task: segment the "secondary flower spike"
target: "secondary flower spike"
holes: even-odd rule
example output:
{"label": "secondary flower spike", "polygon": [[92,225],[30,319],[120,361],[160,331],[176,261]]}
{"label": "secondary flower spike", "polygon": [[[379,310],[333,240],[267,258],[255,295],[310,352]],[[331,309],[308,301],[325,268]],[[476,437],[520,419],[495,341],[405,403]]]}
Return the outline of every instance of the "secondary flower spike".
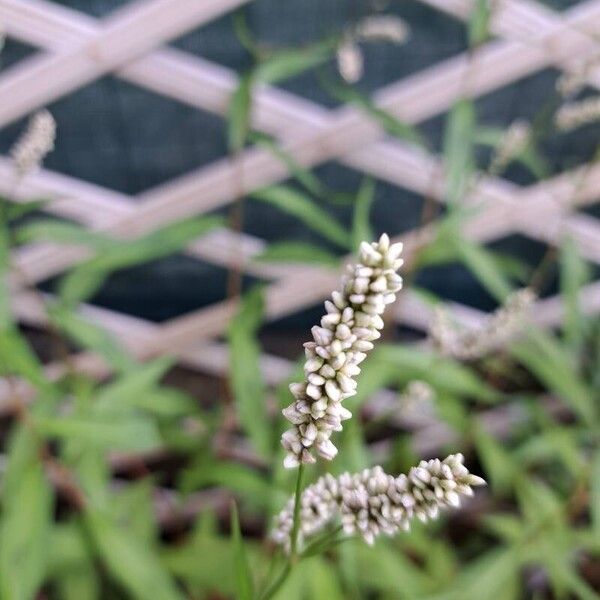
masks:
{"label": "secondary flower spike", "polygon": [[330,439],[332,432],[342,430],[342,421],[351,418],[351,413],[342,406],[342,401],[355,394],[357,385],[354,377],[360,373],[359,365],[373,347],[373,342],[380,337],[384,323],[382,316],[386,306],[395,300],[397,291],[402,288],[402,278],[395,272],[404,264],[401,258],[402,244],[391,244],[388,236],[384,233],[376,243],[362,242],[359,252],[359,262],[349,266],[340,291],[333,292],[331,299],[325,302],[326,314],[321,320],[321,325],[312,328],[313,340],[304,344],[306,357],[304,382],[291,384],[290,389],[295,399],[282,413],[294,426],[282,435],[282,444],[287,452],[284,462],[285,468],[295,468],[301,463],[315,463],[315,458],[311,451],[313,447],[321,457],[331,461],[337,453],[337,449]]}
{"label": "secondary flower spike", "polygon": [[[302,541],[319,532],[334,521],[341,521],[345,535],[360,535],[367,544],[373,544],[376,537],[382,533],[391,536],[402,530],[408,530],[412,518],[416,517],[425,522],[438,516],[440,509],[459,506],[461,496],[473,496],[472,486],[486,485],[482,478],[470,473],[463,463],[463,454],[454,454],[441,461],[437,459],[422,461],[407,474],[396,477],[386,474],[379,465],[356,474],[345,473],[336,478],[329,474],[322,477],[314,484],[305,489],[300,500],[300,521],[299,536]],[[292,497],[277,517],[272,535],[274,541],[289,550],[291,533],[293,528],[294,497]]]}

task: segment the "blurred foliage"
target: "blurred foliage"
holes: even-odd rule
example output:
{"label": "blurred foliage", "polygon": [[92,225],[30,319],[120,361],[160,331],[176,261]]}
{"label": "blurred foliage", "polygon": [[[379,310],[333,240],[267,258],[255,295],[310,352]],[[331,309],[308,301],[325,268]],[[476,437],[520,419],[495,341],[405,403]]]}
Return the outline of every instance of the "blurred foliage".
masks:
{"label": "blurred foliage", "polygon": [[[448,114],[443,144],[447,211],[436,220],[431,236],[404,271],[408,286],[423,301],[437,304],[441,299],[412,285],[416,273],[441,264],[463,265],[500,304],[517,287],[541,277],[549,260],[555,266],[565,315],[560,328],[547,332],[528,323],[504,349],[465,364],[391,333],[364,364],[357,395],[346,402],[355,415],[339,438],[340,454],[332,464],[309,469],[306,484],[326,469],[336,474],[380,463],[391,473],[407,470],[423,452],[461,451],[490,484],[464,510],[370,547],[357,540],[341,541],[337,531],[327,532],[290,565],[268,540],[269,522],[294,490],[294,473],[284,472],[278,438],[284,426],[279,409],[288,404],[287,382],[263,376],[261,332],[269,299],[258,286],[241,297],[226,336],[229,360],[228,379],[211,398],[201,387],[192,395],[176,382],[176,360],[146,355],[143,342],[119,338],[97,324],[82,302],[92,302],[110,274],[184,250],[189,243],[223,225],[222,219],[199,216],[128,240],[44,215],[49,199],[15,202],[9,197],[0,201],[0,365],[3,423],[0,468],[0,599],[60,598],[67,600],[269,598],[332,600],[362,598],[440,600],[600,598],[600,321],[582,311],[580,291],[594,273],[568,237],[535,268],[466,238],[461,229],[479,210],[463,202],[486,171],[477,148],[498,148],[503,132],[480,122],[473,101],[459,98]],[[301,48],[269,48],[256,39],[239,11],[234,28],[252,63],[230,99],[227,136],[233,158],[251,144],[277,157],[290,173],[290,181],[253,191],[250,197],[298,221],[322,241],[322,245],[284,239],[267,245],[254,261],[337,269],[339,257],[373,235],[370,213],[377,199],[377,182],[366,177],[354,196],[332,189],[267,135],[253,130],[252,100],[257,88],[313,70],[327,93],[365,113],[389,135],[424,152],[428,147],[422,132],[378,107],[369,97],[340,81],[331,64],[338,35]],[[84,248],[84,258],[57,280],[50,295],[31,290],[44,309],[53,364],[44,366],[30,328],[21,327],[12,316],[11,302],[18,301],[11,278],[11,252],[26,244],[50,243]],[[379,389],[399,393],[413,380],[425,381],[435,391],[434,413],[425,427],[397,420],[404,415],[401,404],[372,419],[368,402]],[[489,38],[490,2],[477,0],[467,30],[471,54]],[[525,166],[537,179],[549,174],[536,138],[511,161]],[[352,228],[345,227],[333,213],[337,204],[352,207]]]}

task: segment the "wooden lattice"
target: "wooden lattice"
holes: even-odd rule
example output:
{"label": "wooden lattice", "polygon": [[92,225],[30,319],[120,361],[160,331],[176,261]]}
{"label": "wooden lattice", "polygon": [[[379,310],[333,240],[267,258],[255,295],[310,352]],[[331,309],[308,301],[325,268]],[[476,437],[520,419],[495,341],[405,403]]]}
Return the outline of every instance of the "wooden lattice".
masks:
{"label": "wooden lattice", "polygon": [[[149,90],[199,109],[224,116],[238,76],[224,67],[161,45],[238,7],[247,0],[149,0],[133,2],[102,21],[45,0],[1,0],[0,19],[9,35],[43,50],[0,75],[0,127],[109,73]],[[458,55],[383,88],[373,95],[377,105],[413,125],[445,112],[461,96],[477,97],[551,66],[568,72],[597,51],[596,31],[600,28],[600,0],[589,0],[561,14],[528,0],[506,0],[496,3],[491,28],[498,37],[472,55]],[[29,175],[18,190],[18,198],[51,197],[46,210],[119,237],[134,237],[177,220],[225,206],[243,194],[288,177],[284,164],[267,151],[253,146],[234,159],[222,159],[141,194],[136,198],[46,170]],[[381,128],[361,112],[346,105],[333,111],[274,87],[260,86],[254,96],[253,127],[276,136],[284,150],[307,168],[333,160],[396,186],[444,201],[444,169],[441,159],[400,141],[387,139]],[[569,233],[586,259],[600,264],[600,222],[576,209],[596,202],[600,195],[600,165],[590,164],[526,188],[491,176],[481,176],[465,201],[481,209],[463,225],[463,235],[486,243],[515,232],[554,245]],[[235,310],[235,300],[224,300],[159,325],[87,304],[80,309],[83,315],[114,333],[139,358],[165,353],[175,354],[189,367],[222,375],[228,368],[227,349],[217,341]],[[188,246],[188,254],[225,267],[242,267],[244,271],[273,281],[266,291],[266,316],[270,321],[314,304],[336,287],[339,274],[322,268],[262,264],[251,260],[267,245],[260,239],[223,228]],[[60,273],[87,256],[81,248],[38,244],[21,247],[14,255],[14,270],[11,280],[15,313],[23,323],[44,325],[45,314],[37,298],[24,287]],[[426,331],[432,309],[407,289],[395,313],[396,321]],[[552,326],[561,322],[563,310],[559,296],[540,300],[531,315],[539,325]],[[459,18],[467,19],[473,4],[472,0],[420,0]],[[277,357],[265,355],[263,364],[267,380],[273,384],[286,376],[291,364]],[[458,322],[476,326],[486,314],[461,304],[446,304]],[[589,314],[600,312],[600,281],[583,289],[580,303]],[[110,368],[97,356],[85,353],[74,358],[82,369],[100,377]],[[0,190],[9,194],[14,175],[9,159],[0,159]],[[429,230],[424,228],[401,235],[408,258]],[[425,427],[439,427],[435,436],[425,430],[415,443],[425,452],[431,439],[440,439],[439,424],[428,422]],[[373,401],[371,410],[379,410],[392,400],[382,391]],[[589,70],[588,85],[600,88],[600,66]],[[500,428],[508,426],[518,415],[505,413]],[[46,366],[50,376],[61,372],[59,363]]]}

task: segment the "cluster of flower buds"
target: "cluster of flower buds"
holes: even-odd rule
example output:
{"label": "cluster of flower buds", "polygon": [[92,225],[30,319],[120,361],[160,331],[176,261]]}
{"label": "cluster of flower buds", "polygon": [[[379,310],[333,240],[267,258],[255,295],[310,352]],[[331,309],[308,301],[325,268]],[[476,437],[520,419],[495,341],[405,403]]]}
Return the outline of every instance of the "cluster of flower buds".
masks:
{"label": "cluster of flower buds", "polygon": [[519,155],[526,147],[530,140],[532,134],[530,125],[526,121],[518,120],[512,123],[500,141],[491,162],[489,169],[491,173],[499,173],[505,168],[514,157]]}
{"label": "cluster of flower buds", "polygon": [[396,272],[404,262],[400,257],[402,244],[391,244],[388,236],[384,233],[377,243],[361,243],[358,264],[348,265],[348,273],[344,279],[342,291],[333,292],[331,301],[325,301],[326,314],[321,320],[321,325],[312,328],[313,341],[304,344],[306,357],[304,382],[291,384],[290,389],[295,399],[293,403],[283,410],[283,414],[294,426],[282,435],[282,444],[287,452],[284,462],[285,467],[292,468],[302,463],[313,463],[315,459],[310,450],[313,446],[321,457],[332,460],[338,451],[330,439],[332,432],[342,430],[342,421],[351,417],[351,413],[342,406],[342,401],[355,394],[357,385],[354,377],[360,373],[359,365],[373,347],[373,342],[380,337],[384,323],[382,316],[387,305],[394,302],[396,292],[402,288],[402,279]]}
{"label": "cluster of flower buds", "polygon": [[22,176],[39,166],[49,152],[53,150],[56,133],[56,123],[50,112],[46,110],[41,110],[32,116],[25,131],[13,146],[10,152],[12,158],[18,175]]}
{"label": "cluster of flower buds", "polygon": [[[300,501],[300,514],[299,538],[301,542],[322,530],[331,523],[339,519],[346,535],[360,535],[366,543],[372,544],[379,534],[394,535],[399,531],[409,529],[411,519],[415,517],[425,522],[438,516],[440,509],[459,506],[461,496],[473,496],[472,486],[486,485],[483,479],[470,473],[463,463],[463,454],[454,454],[441,461],[437,459],[422,461],[407,474],[396,477],[389,475],[379,466],[354,474],[345,473],[336,478],[328,474],[322,477],[303,492]],[[276,518],[272,536],[275,541],[289,550],[293,521],[294,499],[292,498]]]}
{"label": "cluster of flower buds", "polygon": [[557,112],[555,116],[555,121],[557,128],[563,131],[568,131],[576,128],[582,125],[596,121],[600,119],[600,95],[576,102],[570,102],[562,105]]}
{"label": "cluster of flower buds", "polygon": [[429,417],[433,416],[435,409],[434,403],[437,397],[435,390],[427,382],[419,380],[413,380],[407,385],[405,390],[400,396],[400,407],[403,415],[410,417]]}
{"label": "cluster of flower buds", "polygon": [[349,28],[344,35],[337,51],[337,62],[338,70],[343,79],[349,83],[354,83],[362,77],[364,70],[364,57],[359,45],[360,42],[378,42],[382,41],[398,44],[404,43],[409,35],[409,27],[400,17],[377,15],[363,19],[353,28]]}
{"label": "cluster of flower buds", "polygon": [[535,293],[529,288],[524,288],[511,294],[503,305],[487,318],[482,327],[475,329],[461,329],[451,320],[447,312],[441,308],[437,310],[429,330],[429,336],[433,346],[443,354],[462,360],[473,360],[482,357],[499,347],[510,339],[516,332],[536,298]]}

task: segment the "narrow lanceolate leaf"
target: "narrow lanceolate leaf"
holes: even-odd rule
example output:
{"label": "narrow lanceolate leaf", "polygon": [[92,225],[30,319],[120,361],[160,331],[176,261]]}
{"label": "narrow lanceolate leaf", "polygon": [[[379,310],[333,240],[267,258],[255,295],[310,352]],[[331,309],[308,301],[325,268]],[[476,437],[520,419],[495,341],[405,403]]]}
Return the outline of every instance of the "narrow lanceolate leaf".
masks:
{"label": "narrow lanceolate leaf", "polygon": [[388,134],[399,139],[404,140],[419,146],[424,147],[427,145],[424,137],[417,128],[402,120],[389,112],[378,107],[369,96],[362,94],[357,90],[349,86],[345,86],[329,82],[326,82],[326,88],[332,96],[340,101],[353,104],[363,111],[369,116]]}
{"label": "narrow lanceolate leaf", "polygon": [[565,349],[557,339],[551,334],[538,330],[531,329],[527,339],[516,342],[509,347],[510,353],[523,363],[543,384],[549,390],[556,394],[569,405],[574,412],[584,421],[590,424],[594,423],[597,416],[597,408],[594,402],[594,395],[586,381],[576,372]]}
{"label": "narrow lanceolate leaf", "polygon": [[255,289],[243,298],[238,313],[231,322],[228,333],[230,356],[230,381],[234,395],[240,422],[246,431],[255,449],[266,458],[272,450],[272,431],[266,408],[266,388],[261,374],[260,359],[260,349],[256,337],[257,331],[262,321],[263,309],[263,297],[261,289]]}
{"label": "narrow lanceolate leaf", "polygon": [[253,260],[268,263],[276,263],[280,262],[287,263],[316,264],[336,268],[339,266],[339,258],[328,251],[308,243],[298,242],[282,242],[271,244],[259,255]]}
{"label": "narrow lanceolate leaf", "polygon": [[468,29],[469,47],[475,48],[487,40],[489,36],[489,24],[491,13],[491,4],[492,0],[475,0],[469,21]]}
{"label": "narrow lanceolate leaf", "polygon": [[133,368],[135,363],[119,343],[108,331],[81,317],[71,310],[60,305],[55,306],[48,306],[48,311],[51,316],[53,324],[76,343],[84,348],[98,352],[104,359],[111,366],[118,372],[126,371]]}
{"label": "narrow lanceolate leaf", "polygon": [[250,129],[252,102],[252,88],[254,79],[250,73],[241,78],[237,88],[231,97],[229,106],[228,123],[228,146],[230,151],[234,153],[240,151],[245,145]]}
{"label": "narrow lanceolate leaf", "polygon": [[39,447],[36,439],[28,429],[18,428],[10,443],[7,471],[3,480],[2,501],[2,516],[0,522],[0,597],[4,600],[32,600],[37,597],[37,593],[44,579],[48,557],[48,547],[53,515],[53,493],[45,475],[39,456]]}
{"label": "narrow lanceolate leaf", "polygon": [[370,210],[375,197],[375,184],[372,179],[366,178],[361,185],[357,194],[353,217],[352,236],[352,243],[354,247],[358,247],[362,240],[372,239],[373,235],[370,224]]}
{"label": "narrow lanceolate leaf", "polygon": [[129,407],[138,405],[142,398],[152,390],[159,382],[166,372],[173,365],[173,360],[163,357],[140,366],[134,371],[129,372],[101,388],[94,401],[94,411],[98,413],[112,413],[125,410]]}
{"label": "narrow lanceolate leaf", "polygon": [[350,246],[350,237],[342,225],[321,208],[310,198],[304,194],[290,187],[282,185],[275,185],[254,192],[251,196],[256,199],[268,203],[298,219],[308,227],[332,242],[346,249]]}
{"label": "narrow lanceolate leaf", "polygon": [[87,246],[99,250],[107,249],[115,243],[114,239],[107,235],[99,232],[92,231],[74,223],[45,219],[27,223],[16,229],[15,240],[21,243],[44,242],[53,242],[61,244],[69,244]]}
{"label": "narrow lanceolate leaf", "polygon": [[233,550],[233,560],[234,578],[236,586],[236,597],[240,600],[252,600],[253,596],[253,585],[250,568],[244,546],[240,529],[238,512],[235,503],[232,503],[231,522],[231,535]]}
{"label": "narrow lanceolate leaf", "polygon": [[473,153],[473,136],[475,125],[475,110],[472,102],[461,98],[453,107],[448,118],[444,139],[444,157],[446,165],[446,195],[448,203],[452,206],[460,203],[466,192],[473,173],[474,166]]}
{"label": "narrow lanceolate leaf", "polygon": [[565,308],[564,332],[571,348],[576,349],[584,334],[585,318],[579,304],[579,292],[581,288],[589,279],[589,269],[579,254],[575,242],[571,239],[566,239],[561,249],[560,258],[560,288]]}
{"label": "narrow lanceolate leaf", "polygon": [[140,539],[118,524],[113,522],[106,514],[94,509],[89,509],[85,516],[85,520],[98,553],[110,576],[126,590],[129,597],[139,600],[183,600],[184,596],[180,593],[171,577],[165,569],[153,548],[145,541]]}
{"label": "narrow lanceolate leaf", "polygon": [[477,244],[458,237],[455,241],[458,256],[463,263],[474,275],[477,279],[491,295],[501,302],[511,293],[512,288],[508,280],[500,268],[500,264],[489,250]]}
{"label": "narrow lanceolate leaf", "polygon": [[296,48],[277,52],[258,65],[255,70],[256,80],[266,83],[274,83],[294,77],[321,64],[327,60],[333,53],[335,46],[332,40],[324,40],[313,44],[304,48]]}
{"label": "narrow lanceolate leaf", "polygon": [[179,251],[192,241],[223,223],[222,219],[214,217],[200,217],[175,223],[153,233],[131,241],[115,240],[112,246],[105,249],[95,257],[83,263],[62,279],[59,291],[60,298],[66,305],[70,306],[86,299],[95,294],[108,276],[115,271],[141,264],[164,257]]}
{"label": "narrow lanceolate leaf", "polygon": [[598,450],[595,455],[592,467],[591,486],[591,496],[590,505],[593,529],[598,539],[600,539],[600,450]]}
{"label": "narrow lanceolate leaf", "polygon": [[141,416],[131,416],[126,418],[122,418],[115,422],[114,418],[107,418],[101,419],[97,417],[82,418],[78,417],[36,417],[34,421],[36,428],[46,436],[59,439],[73,439],[82,441],[92,446],[113,450],[132,450],[140,451],[154,449],[161,445],[161,438],[152,419]]}

